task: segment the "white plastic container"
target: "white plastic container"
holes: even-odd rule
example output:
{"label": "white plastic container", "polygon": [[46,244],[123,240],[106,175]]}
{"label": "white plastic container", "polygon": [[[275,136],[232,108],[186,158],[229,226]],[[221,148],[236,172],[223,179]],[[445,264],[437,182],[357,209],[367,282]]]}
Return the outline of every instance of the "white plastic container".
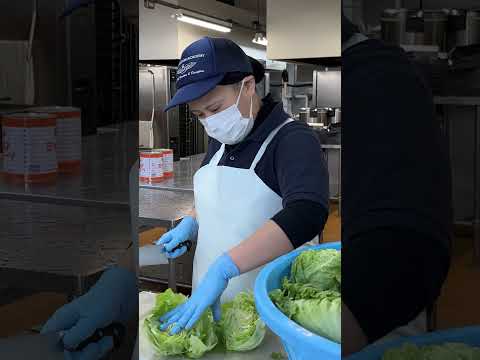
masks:
{"label": "white plastic container", "polygon": [[140,181],[151,183],[161,182],[164,178],[163,165],[163,151],[159,150],[147,150],[145,151],[140,151],[140,169],[139,173]]}
{"label": "white plastic container", "polygon": [[55,114],[57,117],[56,129],[57,143],[57,156],[59,173],[68,173],[80,171],[82,154],[81,141],[81,109],[73,107],[51,106],[39,107],[31,109],[32,111]]}
{"label": "white plastic container", "polygon": [[6,178],[10,180],[23,181],[30,183],[53,181],[56,177],[58,168],[57,164],[56,141],[56,115],[43,113],[31,113],[17,113],[6,115],[2,118],[2,129],[4,161],[3,171]]}
{"label": "white plastic container", "polygon": [[160,149],[158,150],[163,152],[163,168],[164,178],[168,178],[173,176],[173,150],[171,149]]}

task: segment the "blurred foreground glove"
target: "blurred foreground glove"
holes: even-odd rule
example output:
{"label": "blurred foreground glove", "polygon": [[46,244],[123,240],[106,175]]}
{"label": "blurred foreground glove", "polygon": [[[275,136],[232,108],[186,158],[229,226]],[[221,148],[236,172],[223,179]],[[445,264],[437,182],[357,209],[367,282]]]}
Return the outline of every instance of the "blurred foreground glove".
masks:
{"label": "blurred foreground glove", "polygon": [[173,249],[180,244],[188,240],[191,240],[196,237],[198,230],[198,224],[195,218],[189,216],[185,216],[182,220],[176,227],[162,235],[159,240],[155,244],[163,247],[162,251],[166,252],[166,258],[176,258],[182,255],[187,251],[187,247],[183,246],[180,248],[172,252]]}
{"label": "blurred foreground glove", "polygon": [[[114,322],[120,322],[124,324],[138,311],[138,296],[136,275],[128,270],[122,268],[114,267],[105,271],[95,285],[85,294],[57,310],[42,328],[42,333],[59,332],[64,331],[63,342],[68,349],[74,349],[82,342],[87,339],[98,329],[104,328]],[[92,360],[102,359],[113,347],[113,337],[105,337],[98,342],[89,344],[79,352],[65,352],[65,359]]]}
{"label": "blurred foreground glove", "polygon": [[159,326],[162,331],[166,330],[169,325],[176,323],[171,329],[170,334],[173,335],[184,329],[190,330],[199,319],[205,310],[211,305],[215,321],[220,320],[220,297],[226,288],[230,279],[239,275],[239,269],[226,252],[216,260],[209,268],[198,287],[187,301],[164,315],[159,320],[163,323]]}

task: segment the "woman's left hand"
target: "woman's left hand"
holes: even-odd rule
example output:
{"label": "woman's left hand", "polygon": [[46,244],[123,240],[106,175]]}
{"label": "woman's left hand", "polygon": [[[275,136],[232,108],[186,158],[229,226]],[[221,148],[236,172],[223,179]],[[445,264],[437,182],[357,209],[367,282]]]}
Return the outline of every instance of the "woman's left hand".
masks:
{"label": "woman's left hand", "polygon": [[227,286],[230,279],[239,275],[239,269],[226,252],[216,260],[210,267],[198,287],[187,301],[164,315],[160,319],[160,330],[165,331],[169,325],[176,323],[170,331],[170,335],[174,335],[184,329],[191,329],[201,316],[206,309],[210,306],[212,307],[213,316],[215,321],[220,320],[221,313],[220,310],[220,297]]}

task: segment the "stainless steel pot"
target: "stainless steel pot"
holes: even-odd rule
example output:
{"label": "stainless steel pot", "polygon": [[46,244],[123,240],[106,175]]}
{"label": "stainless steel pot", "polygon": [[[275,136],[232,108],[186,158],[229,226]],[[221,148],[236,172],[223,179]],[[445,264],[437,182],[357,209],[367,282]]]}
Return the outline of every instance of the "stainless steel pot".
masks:
{"label": "stainless steel pot", "polygon": [[309,121],[310,111],[310,109],[308,108],[300,108],[299,116],[299,120],[305,122],[305,123]]}
{"label": "stainless steel pot", "polygon": [[457,46],[461,46],[466,45],[466,10],[460,9],[451,9],[450,8],[448,18],[447,43],[447,50],[451,50]]}
{"label": "stainless steel pot", "polygon": [[325,127],[329,125],[328,117],[328,113],[327,109],[325,109],[321,108],[323,109],[318,109],[317,115],[318,123],[323,123]]}
{"label": "stainless steel pot", "polygon": [[403,8],[401,9],[385,9],[382,13],[380,21],[381,21],[381,37],[384,42],[395,45],[399,45],[405,43],[407,9]]}
{"label": "stainless steel pot", "polygon": [[446,51],[447,45],[447,34],[448,14],[448,10],[441,9],[443,10],[425,10],[423,14],[424,22],[424,41],[423,45],[438,45],[441,51]]}
{"label": "stainless steel pot", "polygon": [[331,124],[340,124],[341,122],[341,109],[339,108],[335,108],[335,111],[334,116],[332,120]]}
{"label": "stainless steel pot", "polygon": [[480,44],[480,9],[474,9],[468,11],[466,17],[466,45],[476,44]]}

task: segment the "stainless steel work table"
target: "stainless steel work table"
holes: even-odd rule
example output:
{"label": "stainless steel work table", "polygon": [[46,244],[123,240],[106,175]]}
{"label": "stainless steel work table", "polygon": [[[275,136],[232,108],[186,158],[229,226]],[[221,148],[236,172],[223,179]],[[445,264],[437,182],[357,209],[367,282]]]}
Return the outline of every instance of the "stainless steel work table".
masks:
{"label": "stainless steel work table", "polygon": [[[82,166],[80,175],[70,176],[60,174],[55,182],[51,184],[34,184],[12,183],[0,178],[0,199],[8,199],[55,204],[94,207],[110,207],[125,209],[129,209],[129,186],[128,182],[129,170],[129,164],[133,164],[135,156],[128,153],[128,143],[132,143],[131,150],[135,149],[129,129],[132,124],[100,129],[98,135],[84,137],[82,143]],[[3,156],[0,165],[3,169]]]}
{"label": "stainless steel work table", "polygon": [[129,195],[129,166],[134,163],[137,154],[136,150],[138,141],[135,122],[98,129],[98,134],[82,138],[82,164],[81,173],[77,175],[66,175],[60,174],[53,184],[28,184],[7,182],[0,176],[0,215],[3,224],[0,228],[0,238],[2,238],[2,248],[0,252],[0,267],[11,272],[32,274],[32,278],[48,274],[56,279],[74,277],[77,296],[83,292],[85,279],[114,263],[123,255],[131,242]]}
{"label": "stainless steel work table", "polygon": [[[480,168],[479,164],[480,160],[480,97],[460,97],[446,96],[444,97],[434,97],[434,103],[438,105],[472,106],[475,110],[474,123],[474,146],[473,167],[474,171],[473,176],[473,217],[472,222],[475,263],[480,264],[480,182]],[[448,117],[444,117],[444,131],[447,137],[450,135],[450,122]]]}
{"label": "stainless steel work table", "polygon": [[[199,154],[174,162],[174,177],[158,183],[152,184],[141,182],[139,184],[139,219],[140,225],[147,226],[157,226],[166,228],[168,230],[174,227],[178,221],[188,214],[194,205],[193,180],[194,174],[200,166],[205,154]],[[176,271],[175,260],[169,260],[168,271],[168,285],[172,290],[176,291]],[[141,275],[139,279],[147,281],[154,281],[155,279]]]}

